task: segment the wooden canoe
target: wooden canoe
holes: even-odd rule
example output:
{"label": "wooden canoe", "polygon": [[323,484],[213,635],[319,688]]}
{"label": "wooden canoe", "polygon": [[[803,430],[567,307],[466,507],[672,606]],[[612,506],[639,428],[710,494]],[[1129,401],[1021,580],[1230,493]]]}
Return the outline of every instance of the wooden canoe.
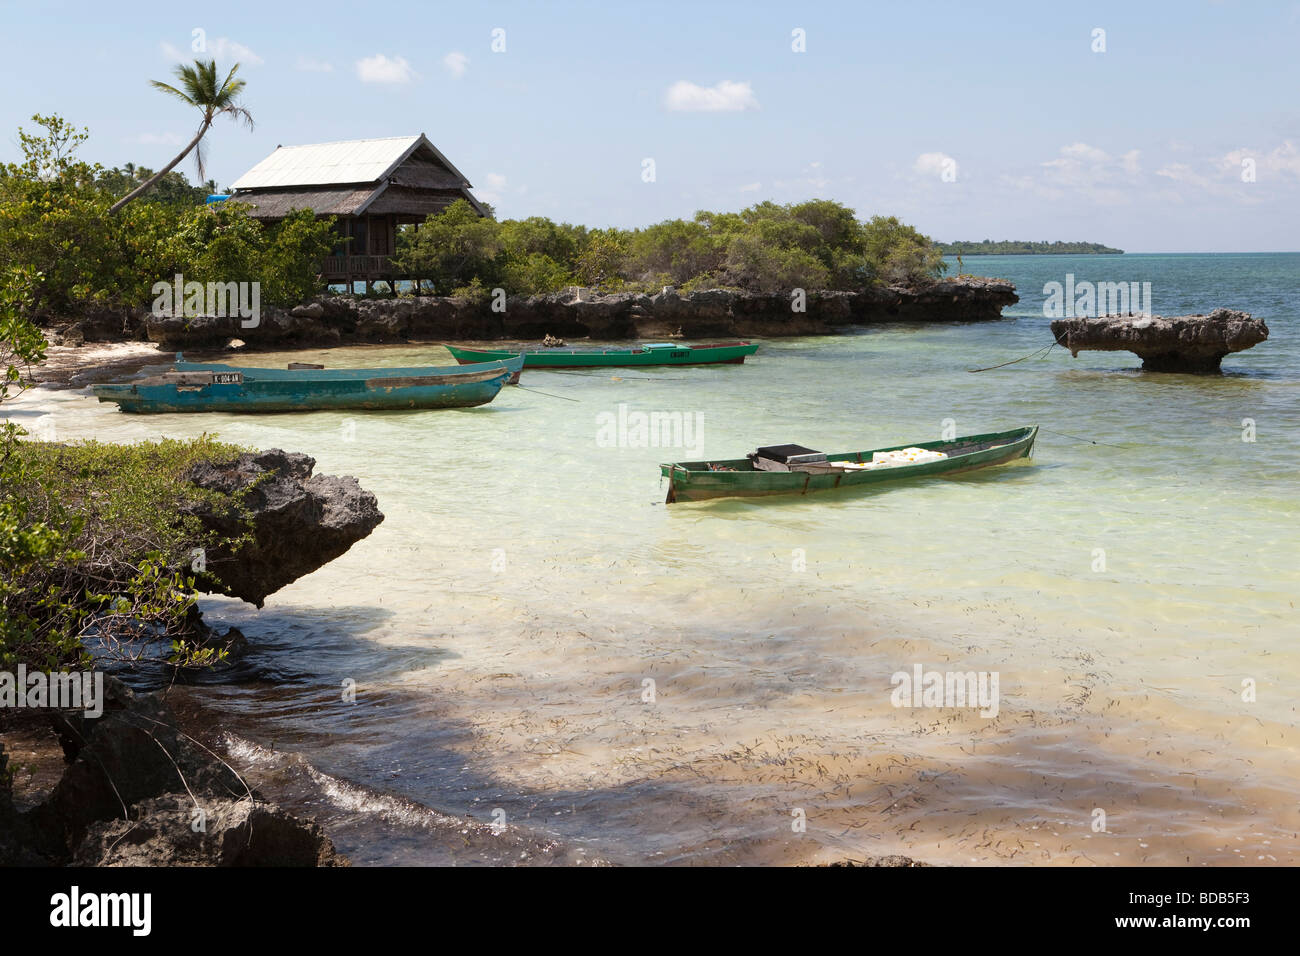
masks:
{"label": "wooden canoe", "polygon": [[115,402],[124,413],[202,412],[251,413],[332,410],[428,409],[478,406],[492,401],[523,363],[486,363],[476,367],[422,367],[387,369],[264,369],[180,361],[170,366],[149,368],[144,376],[127,382],[92,386],[92,393],[102,402]]}
{"label": "wooden canoe", "polygon": [[[909,479],[945,476],[998,465],[1030,456],[1038,429],[1036,425],[1007,431],[962,437],[949,441],[935,441],[827,455],[824,463],[791,466],[797,470],[783,471],[758,470],[749,458],[661,464],[661,474],[669,479],[667,503],[707,500],[715,498],[779,495],[804,495],[815,492],[862,487]],[[874,453],[899,451],[911,447],[945,453],[946,458],[914,464],[905,464],[868,470],[848,470],[836,467],[833,462],[871,463]]]}
{"label": "wooden canoe", "polygon": [[307,381],[373,377],[377,371],[394,377],[434,374],[450,375],[469,374],[504,366],[512,372],[511,384],[517,382],[524,364],[522,355],[505,353],[503,357],[472,364],[462,362],[456,366],[424,366],[386,369],[364,368],[330,368],[292,363],[285,369],[251,367],[214,363],[189,362],[184,360],[183,353],[177,352],[175,362],[147,367],[144,371],[234,371],[242,373],[246,379],[297,380]]}
{"label": "wooden canoe", "polygon": [[475,363],[523,355],[525,368],[633,367],[720,364],[742,364],[747,356],[754,354],[760,346],[746,342],[694,346],[672,343],[653,343],[631,348],[531,348],[520,350],[475,349],[449,345],[445,346],[459,363]]}

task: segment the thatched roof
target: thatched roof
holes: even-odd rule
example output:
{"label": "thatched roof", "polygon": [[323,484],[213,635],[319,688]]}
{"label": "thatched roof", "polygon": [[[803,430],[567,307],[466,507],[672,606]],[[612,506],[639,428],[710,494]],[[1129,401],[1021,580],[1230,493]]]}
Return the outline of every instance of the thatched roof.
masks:
{"label": "thatched roof", "polygon": [[471,184],[424,135],[281,147],[234,182],[234,199],[253,205],[255,218],[280,219],[294,209],[310,208],[318,215],[347,216],[394,213],[421,217],[441,210],[460,197],[469,201],[481,215],[487,212],[469,191]]}
{"label": "thatched roof", "polygon": [[323,188],[319,189],[261,190],[237,194],[232,198],[255,207],[252,215],[256,218],[279,219],[295,210],[311,209],[318,215],[350,216],[359,214],[376,194],[377,190],[371,187],[359,188],[346,187],[337,189]]}

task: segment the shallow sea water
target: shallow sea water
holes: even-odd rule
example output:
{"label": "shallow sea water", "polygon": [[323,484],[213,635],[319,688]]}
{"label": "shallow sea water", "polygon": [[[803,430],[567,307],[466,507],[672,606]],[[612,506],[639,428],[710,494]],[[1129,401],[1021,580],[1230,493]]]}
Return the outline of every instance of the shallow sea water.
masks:
{"label": "shallow sea water", "polygon": [[[203,601],[206,616],[252,637],[254,681],[174,691],[220,717],[232,752],[263,786],[317,815],[358,862],[537,862],[514,844],[460,851],[440,813],[504,822],[583,854],[626,863],[789,863],[897,853],[940,864],[1300,864],[1297,602],[1300,590],[1296,513],[1300,451],[1300,254],[1265,255],[966,258],[965,270],[1014,279],[1023,299],[998,323],[871,326],[842,336],[770,340],[742,367],[532,372],[485,408],[431,412],[127,416],[79,391],[39,389],[18,401],[14,416],[56,437],[123,441],[214,432],[227,441],[310,453],[322,473],[354,475],[377,496],[387,520],[343,557],[270,597],[262,612],[219,597]],[[665,505],[659,461],[739,457],[759,445],[794,442],[834,452],[937,438],[947,418],[962,435],[1037,423],[1044,428],[1030,461],[955,478],[855,493]],[[1158,314],[1240,307],[1270,322],[1271,340],[1227,360],[1221,377],[1142,374],[1130,353],[1052,353],[978,375],[967,371],[1024,356],[1052,341],[1039,290],[1071,272],[1077,280],[1151,281]],[[998,673],[998,716],[967,708],[895,708],[890,676],[920,664],[927,670]],[[600,425],[620,408],[701,415],[702,449],[607,446]],[[333,366],[448,363],[439,345],[250,354],[245,365],[318,360]],[[1254,420],[1256,441],[1242,441],[1244,418]],[[346,680],[356,681],[356,703],[341,699]]]}

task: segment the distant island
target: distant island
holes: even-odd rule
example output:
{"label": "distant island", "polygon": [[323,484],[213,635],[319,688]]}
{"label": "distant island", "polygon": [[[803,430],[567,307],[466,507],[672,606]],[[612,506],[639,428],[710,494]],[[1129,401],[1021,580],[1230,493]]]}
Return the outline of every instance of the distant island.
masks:
{"label": "distant island", "polygon": [[1078,242],[1038,242],[1005,240],[996,242],[987,239],[980,241],[961,241],[949,243],[935,243],[942,255],[1041,255],[1064,254],[1123,254],[1124,250],[1110,247],[1098,243]]}

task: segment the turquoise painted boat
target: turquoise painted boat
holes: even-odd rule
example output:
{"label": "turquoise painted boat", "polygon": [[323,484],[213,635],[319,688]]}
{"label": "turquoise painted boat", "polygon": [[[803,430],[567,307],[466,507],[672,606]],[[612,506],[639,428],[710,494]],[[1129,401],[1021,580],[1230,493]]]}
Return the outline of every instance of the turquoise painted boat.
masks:
{"label": "turquoise painted boat", "polygon": [[1029,426],[1008,431],[967,436],[950,440],[827,455],[798,445],[771,446],[739,459],[669,463],[660,465],[662,475],[670,480],[666,503],[696,501],[725,497],[746,497],[776,495],[804,495],[815,492],[856,488],[909,479],[946,476],[1003,464],[1030,456],[1039,427]]}
{"label": "turquoise painted boat", "polygon": [[329,369],[319,365],[292,363],[285,369],[266,368],[186,361],[179,351],[174,362],[146,367],[144,373],[168,370],[183,371],[207,371],[240,372],[246,379],[265,380],[311,380],[317,376],[328,378],[369,378],[380,372],[390,376],[417,376],[431,374],[456,375],[504,367],[512,372],[512,381],[516,381],[524,365],[523,357],[517,353],[503,353],[503,357],[478,363],[453,366],[428,366],[378,369],[374,368]]}
{"label": "turquoise painted boat", "polygon": [[463,364],[503,359],[510,356],[523,354],[525,368],[633,367],[720,364],[742,364],[747,356],[753,355],[760,346],[746,342],[694,346],[677,343],[652,343],[632,348],[536,348],[508,350],[475,349],[449,345],[445,346],[457,361]]}
{"label": "turquoise painted boat", "polygon": [[254,413],[329,410],[372,410],[471,407],[489,403],[522,367],[522,359],[455,367],[414,367],[391,369],[340,369],[306,368],[270,369],[187,362],[179,354],[175,363],[144,369],[142,376],[127,382],[92,386],[92,393],[102,402],[115,402],[124,413],[206,412]]}

